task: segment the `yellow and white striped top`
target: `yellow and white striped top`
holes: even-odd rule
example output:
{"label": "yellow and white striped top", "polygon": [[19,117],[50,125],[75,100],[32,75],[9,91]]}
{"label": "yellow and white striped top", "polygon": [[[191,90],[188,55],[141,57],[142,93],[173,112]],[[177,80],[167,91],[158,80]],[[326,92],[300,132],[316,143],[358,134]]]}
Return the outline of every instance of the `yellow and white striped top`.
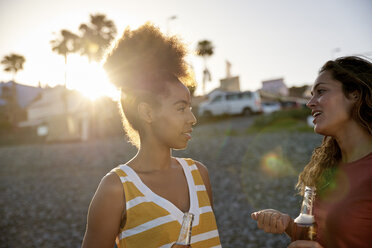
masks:
{"label": "yellow and white striped top", "polygon": [[[120,230],[116,240],[118,248],[125,248],[170,247],[176,242],[181,226],[184,213],[168,200],[156,194],[145,185],[133,169],[126,165],[121,165],[112,170],[120,177],[123,185],[126,201],[126,205],[127,217],[125,226]],[[190,212],[194,214],[191,243],[193,248],[221,247],[220,241],[215,218],[206,189],[201,176],[193,160],[176,158],[179,163],[182,167],[187,180],[190,198]]]}

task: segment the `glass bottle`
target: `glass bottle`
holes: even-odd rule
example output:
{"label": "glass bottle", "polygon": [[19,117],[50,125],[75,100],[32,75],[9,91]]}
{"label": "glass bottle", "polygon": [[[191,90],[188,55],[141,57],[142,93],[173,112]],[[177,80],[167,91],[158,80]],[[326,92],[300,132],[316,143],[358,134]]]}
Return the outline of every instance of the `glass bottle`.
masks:
{"label": "glass bottle", "polygon": [[309,227],[309,236],[310,240],[314,239],[316,234],[315,221],[313,213],[313,203],[315,198],[316,192],[316,191],[315,187],[313,187],[305,186],[305,190],[301,208],[300,214],[294,221],[298,226],[305,227]]}
{"label": "glass bottle", "polygon": [[178,239],[177,240],[176,245],[189,246],[191,243],[191,235],[193,219],[194,219],[194,214],[187,212],[186,212],[183,217],[183,220],[181,228]]}

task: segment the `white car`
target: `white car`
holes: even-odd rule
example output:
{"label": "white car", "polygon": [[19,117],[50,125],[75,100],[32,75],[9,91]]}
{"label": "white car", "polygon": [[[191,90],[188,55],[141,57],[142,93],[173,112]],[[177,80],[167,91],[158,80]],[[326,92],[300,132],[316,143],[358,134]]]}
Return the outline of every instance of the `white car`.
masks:
{"label": "white car", "polygon": [[279,102],[263,102],[261,103],[262,107],[262,112],[265,114],[269,114],[273,112],[278,111],[281,109],[281,106]]}
{"label": "white car", "polygon": [[221,92],[215,96],[211,99],[201,103],[199,107],[199,116],[206,116],[204,117],[212,116],[225,115],[223,114],[232,115],[239,114],[250,115],[254,113],[258,113],[262,112],[261,105],[261,101],[260,96],[258,92],[244,91],[246,92]]}

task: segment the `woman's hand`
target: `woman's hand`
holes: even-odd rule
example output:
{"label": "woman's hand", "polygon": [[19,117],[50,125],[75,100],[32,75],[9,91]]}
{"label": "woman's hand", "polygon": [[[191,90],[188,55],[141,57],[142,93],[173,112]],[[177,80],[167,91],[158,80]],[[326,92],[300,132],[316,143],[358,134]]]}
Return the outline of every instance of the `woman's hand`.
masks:
{"label": "woman's hand", "polygon": [[251,218],[256,221],[257,221],[258,228],[263,230],[268,233],[284,233],[290,222],[291,218],[289,215],[285,214],[273,209],[264,209],[266,210],[261,210],[253,213],[251,214]]}
{"label": "woman's hand", "polygon": [[312,241],[302,240],[298,240],[293,242],[287,247],[290,248],[323,248],[318,242]]}

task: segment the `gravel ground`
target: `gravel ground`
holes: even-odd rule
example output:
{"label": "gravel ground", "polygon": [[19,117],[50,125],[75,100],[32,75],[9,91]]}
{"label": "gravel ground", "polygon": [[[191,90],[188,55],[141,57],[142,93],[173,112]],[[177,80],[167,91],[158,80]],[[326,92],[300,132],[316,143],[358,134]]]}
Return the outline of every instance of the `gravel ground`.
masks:
{"label": "gravel ground", "polygon": [[[124,138],[110,138],[110,139],[80,143],[14,146],[0,147],[0,247],[80,247],[85,229],[87,211],[91,199],[101,178],[113,167],[128,160],[135,154],[136,150],[127,143]],[[281,133],[245,134],[245,129],[252,121],[238,118],[196,126],[188,149],[174,152],[175,156],[190,157],[203,163],[208,167],[214,194],[214,207],[223,247],[286,247],[290,240],[284,235],[269,235],[257,229],[255,222],[250,219],[250,212],[265,208],[275,208],[294,216],[298,214],[301,200],[294,189],[298,174],[309,159],[313,148],[320,144],[321,137],[311,133]]]}

